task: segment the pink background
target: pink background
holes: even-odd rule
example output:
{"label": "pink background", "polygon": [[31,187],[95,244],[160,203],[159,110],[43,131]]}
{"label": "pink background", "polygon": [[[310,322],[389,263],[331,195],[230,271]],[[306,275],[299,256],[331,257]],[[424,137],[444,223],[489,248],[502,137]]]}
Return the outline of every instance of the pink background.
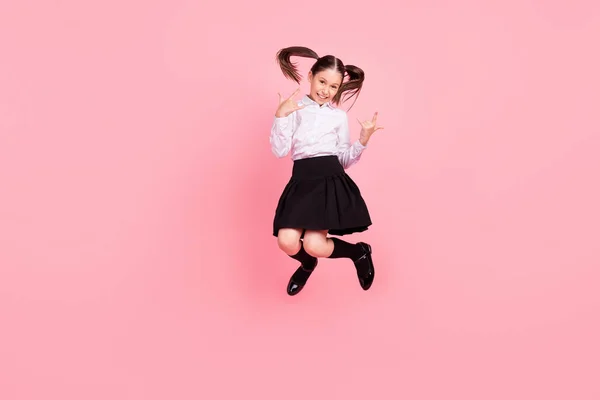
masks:
{"label": "pink background", "polygon": [[[2,400],[49,399],[266,399],[546,399],[600,399],[599,185],[600,107],[600,3],[592,1],[527,1],[211,2],[174,0],[64,1],[3,1],[0,6],[0,394]],[[366,70],[365,87],[349,118],[368,118],[377,110],[385,130],[376,133],[359,164],[349,170],[368,202],[374,223],[370,231],[348,238],[371,242],[378,274],[371,290],[363,293],[347,260],[325,260],[299,297],[287,297],[284,286],[297,264],[279,251],[270,231],[275,204],[292,168],[289,159],[278,160],[269,152],[268,135],[279,92],[290,94],[296,86],[284,78],[273,59],[278,48],[293,45],[309,46],[322,55],[331,53]],[[352,124],[353,139],[358,136],[358,123]],[[300,62],[304,76],[310,62]]]}

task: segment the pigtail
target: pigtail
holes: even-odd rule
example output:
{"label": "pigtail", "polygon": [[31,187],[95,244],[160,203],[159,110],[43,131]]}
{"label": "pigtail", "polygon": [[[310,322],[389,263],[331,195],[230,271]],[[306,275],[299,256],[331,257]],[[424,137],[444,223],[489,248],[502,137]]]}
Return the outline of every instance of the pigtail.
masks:
{"label": "pigtail", "polygon": [[344,102],[355,96],[356,96],[355,102],[361,90],[364,81],[365,75],[363,70],[353,65],[346,65],[345,68],[346,74],[349,79],[341,85],[340,89],[337,93],[333,101],[337,103]]}
{"label": "pigtail", "polygon": [[319,59],[319,57],[316,52],[308,48],[304,47],[294,46],[296,47],[290,47],[284,48],[278,51],[276,58],[281,68],[284,75],[288,78],[294,80],[299,85],[301,78],[296,65],[290,61],[291,56]]}

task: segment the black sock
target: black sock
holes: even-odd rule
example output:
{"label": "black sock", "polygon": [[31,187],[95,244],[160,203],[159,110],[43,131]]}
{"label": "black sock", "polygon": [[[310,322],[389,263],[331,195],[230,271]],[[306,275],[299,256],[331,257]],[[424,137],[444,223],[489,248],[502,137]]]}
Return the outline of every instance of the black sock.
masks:
{"label": "black sock", "polygon": [[310,269],[314,268],[316,260],[316,258],[308,254],[304,249],[302,241],[301,242],[301,247],[298,253],[290,256],[292,258],[299,261],[305,269]]}
{"label": "black sock", "polygon": [[362,247],[356,244],[349,243],[334,237],[330,239],[334,242],[334,249],[332,253],[328,258],[349,258],[354,261],[358,259],[364,255],[364,251]]}

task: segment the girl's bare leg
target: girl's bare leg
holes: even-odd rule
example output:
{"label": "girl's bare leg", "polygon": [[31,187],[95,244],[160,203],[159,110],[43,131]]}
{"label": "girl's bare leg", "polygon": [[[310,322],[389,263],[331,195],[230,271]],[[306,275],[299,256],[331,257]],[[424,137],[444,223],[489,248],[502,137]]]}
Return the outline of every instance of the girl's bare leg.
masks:
{"label": "girl's bare leg", "polygon": [[307,253],[313,256],[319,258],[325,258],[329,257],[332,253],[334,248],[333,240],[327,237],[328,232],[327,230],[317,231],[312,231],[306,230],[304,237],[304,247]]}
{"label": "girl's bare leg", "polygon": [[303,229],[286,228],[282,228],[284,229],[279,229],[277,239],[279,248],[285,253],[290,256],[292,256],[296,254],[300,251],[302,244],[300,239],[302,235]]}

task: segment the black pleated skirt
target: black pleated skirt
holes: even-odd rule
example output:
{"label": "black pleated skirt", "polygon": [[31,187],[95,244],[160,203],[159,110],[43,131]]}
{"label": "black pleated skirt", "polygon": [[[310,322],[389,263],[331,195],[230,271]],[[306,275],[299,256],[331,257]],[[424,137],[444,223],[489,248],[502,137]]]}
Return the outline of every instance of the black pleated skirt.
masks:
{"label": "black pleated skirt", "polygon": [[372,224],[366,204],[357,185],[346,173],[336,156],[322,156],[318,157],[296,160],[293,165],[292,176],[281,194],[275,213],[273,228],[273,235],[277,236],[280,228],[293,228],[307,230],[326,230],[332,235],[340,236],[365,231]]}

